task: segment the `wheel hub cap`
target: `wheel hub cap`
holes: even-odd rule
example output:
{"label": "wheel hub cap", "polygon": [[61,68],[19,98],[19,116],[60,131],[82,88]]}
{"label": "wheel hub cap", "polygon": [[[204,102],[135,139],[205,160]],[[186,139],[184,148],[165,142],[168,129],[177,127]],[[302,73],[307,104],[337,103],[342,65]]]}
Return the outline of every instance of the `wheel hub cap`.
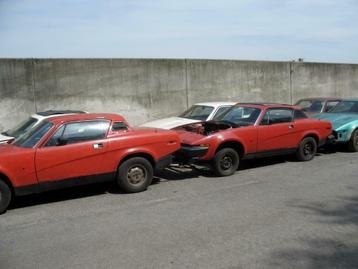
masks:
{"label": "wheel hub cap", "polygon": [[145,178],[146,174],[144,169],[140,167],[136,166],[129,169],[127,175],[128,182],[133,185],[138,185],[142,184],[145,180]]}
{"label": "wheel hub cap", "polygon": [[313,151],[313,145],[310,143],[306,143],[303,149],[304,156],[305,155],[311,155]]}
{"label": "wheel hub cap", "polygon": [[221,161],[220,164],[222,168],[226,170],[231,168],[233,164],[232,158],[229,156],[224,156]]}

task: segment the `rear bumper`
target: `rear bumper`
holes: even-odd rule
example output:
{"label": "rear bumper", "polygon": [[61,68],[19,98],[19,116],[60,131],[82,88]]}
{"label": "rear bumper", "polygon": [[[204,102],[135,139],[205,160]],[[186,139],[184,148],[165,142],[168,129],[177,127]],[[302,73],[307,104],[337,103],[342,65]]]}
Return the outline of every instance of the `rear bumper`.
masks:
{"label": "rear bumper", "polygon": [[175,153],[175,160],[177,161],[181,161],[196,160],[205,155],[206,155],[209,149],[209,147],[205,146],[198,146],[182,145],[180,149]]}

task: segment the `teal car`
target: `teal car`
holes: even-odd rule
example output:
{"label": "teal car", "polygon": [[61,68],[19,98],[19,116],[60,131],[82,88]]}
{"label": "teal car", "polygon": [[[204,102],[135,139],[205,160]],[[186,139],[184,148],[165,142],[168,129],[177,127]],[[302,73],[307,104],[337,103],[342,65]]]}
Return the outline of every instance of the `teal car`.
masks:
{"label": "teal car", "polygon": [[314,115],[313,118],[327,120],[331,122],[333,126],[333,134],[337,143],[343,143],[348,144],[348,149],[353,152],[358,152],[358,99],[350,100],[343,100],[330,110],[326,113]]}

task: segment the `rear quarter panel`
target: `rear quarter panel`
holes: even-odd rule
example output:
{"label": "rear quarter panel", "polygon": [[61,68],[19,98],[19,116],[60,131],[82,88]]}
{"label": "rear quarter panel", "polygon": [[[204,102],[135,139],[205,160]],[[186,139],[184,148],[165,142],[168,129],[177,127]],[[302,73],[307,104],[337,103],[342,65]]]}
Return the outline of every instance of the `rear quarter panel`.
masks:
{"label": "rear quarter panel", "polygon": [[307,136],[313,135],[318,138],[319,142],[327,138],[332,132],[332,124],[328,121],[313,119],[310,118],[308,119],[295,120],[295,130],[296,134],[297,142],[296,146],[298,147],[302,139]]}
{"label": "rear quarter panel", "polygon": [[180,147],[179,135],[175,131],[158,130],[151,132],[145,132],[129,131],[109,138],[109,146],[104,158],[104,164],[108,173],[116,170],[120,162],[129,155],[140,153],[144,153],[150,155],[156,161],[177,151]]}

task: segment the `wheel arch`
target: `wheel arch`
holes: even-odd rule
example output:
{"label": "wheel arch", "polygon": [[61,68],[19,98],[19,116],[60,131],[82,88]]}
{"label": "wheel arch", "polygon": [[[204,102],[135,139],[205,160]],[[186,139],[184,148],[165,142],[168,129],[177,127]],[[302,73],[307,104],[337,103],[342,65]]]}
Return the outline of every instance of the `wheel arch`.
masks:
{"label": "wheel arch", "polygon": [[14,195],[15,191],[14,193],[14,187],[9,177],[1,171],[0,172],[0,180],[1,180],[7,184],[11,190],[11,191]]}
{"label": "wheel arch", "polygon": [[315,133],[311,132],[307,133],[306,133],[301,140],[301,141],[306,138],[309,137],[310,137],[314,138],[318,146],[320,142],[320,140],[319,135]]}
{"label": "wheel arch", "polygon": [[126,161],[132,158],[137,157],[141,157],[147,159],[151,164],[154,170],[156,163],[154,158],[150,153],[144,152],[133,152],[128,154],[121,159],[117,167],[117,169]]}
{"label": "wheel arch", "polygon": [[350,140],[351,139],[354,132],[358,130],[358,123],[352,127],[351,130],[351,131],[349,135],[349,139],[347,140]]}
{"label": "wheel arch", "polygon": [[220,150],[224,148],[232,148],[236,150],[240,157],[241,159],[245,154],[245,148],[243,144],[239,141],[231,140],[227,140],[229,141],[224,141],[220,143],[215,152],[216,153]]}

